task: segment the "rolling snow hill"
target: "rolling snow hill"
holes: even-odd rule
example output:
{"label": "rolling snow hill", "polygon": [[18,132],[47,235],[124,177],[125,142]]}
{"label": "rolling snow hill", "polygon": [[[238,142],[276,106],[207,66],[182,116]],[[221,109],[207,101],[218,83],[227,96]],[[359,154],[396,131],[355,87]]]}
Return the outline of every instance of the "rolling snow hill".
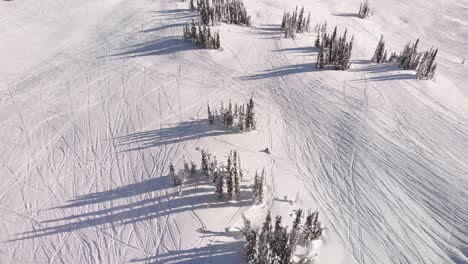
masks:
{"label": "rolling snow hill", "polygon": [[[250,27],[223,24],[216,27],[221,33],[222,51],[204,50],[181,40],[182,26],[200,15],[189,10],[186,2],[162,0],[41,0],[0,1],[0,250],[0,263],[242,263],[243,238],[237,228],[242,226],[242,212],[259,227],[268,209],[290,221],[295,209],[318,210],[326,229],[317,251],[316,264],[331,263],[468,263],[468,63],[460,63],[468,54],[468,0],[399,1],[393,0],[373,1],[374,14],[364,20],[355,16],[361,2],[356,0],[244,0],[254,25]],[[315,33],[299,34],[296,39],[285,39],[279,28],[283,12],[293,10],[297,5],[312,13],[311,24],[325,22],[356,37],[351,69],[344,71],[320,70],[314,67],[318,52],[313,46]],[[215,199],[213,186],[203,179],[187,181],[182,188],[172,187],[168,176],[169,162],[181,168],[184,159],[200,161],[200,147],[223,158],[233,149],[239,150],[245,171],[240,200],[234,203]],[[415,81],[414,71],[404,71],[391,64],[371,64],[370,59],[382,33],[391,50],[400,52],[407,42],[420,38],[422,48],[439,47],[437,77],[432,81]],[[245,102],[253,94],[256,101],[257,131],[241,134],[206,123],[206,102],[218,107],[221,101]],[[266,202],[258,206],[251,205],[249,187],[255,171],[267,171]],[[271,155],[259,151],[268,147]]]}

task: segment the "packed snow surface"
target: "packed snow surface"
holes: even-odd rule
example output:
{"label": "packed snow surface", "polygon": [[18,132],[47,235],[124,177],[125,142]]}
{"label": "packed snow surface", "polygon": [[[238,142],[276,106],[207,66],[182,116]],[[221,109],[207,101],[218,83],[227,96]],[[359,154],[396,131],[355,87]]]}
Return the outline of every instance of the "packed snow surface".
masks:
{"label": "packed snow surface", "polygon": [[[0,263],[241,263],[242,237],[237,228],[242,225],[242,212],[259,226],[268,209],[290,221],[294,209],[318,210],[326,228],[315,263],[468,263],[468,63],[460,63],[468,54],[468,0],[373,1],[374,13],[369,19],[356,18],[359,0],[245,0],[254,25],[250,28],[226,24],[216,27],[221,33],[222,51],[204,50],[181,40],[182,26],[188,21],[199,18],[184,2],[163,0],[13,0],[0,3]],[[216,200],[213,186],[204,179],[191,179],[181,188],[172,187],[167,176],[169,161],[181,168],[184,158],[199,163],[200,153],[196,148],[205,148],[224,160],[231,149],[239,149],[246,173],[239,202]],[[295,40],[283,38],[279,26],[284,11],[292,11],[298,4],[312,14],[311,24],[327,21],[330,29],[337,25],[340,33],[346,28],[355,38],[351,69],[345,72],[316,69],[315,33],[299,34]],[[437,78],[432,81],[416,81],[413,71],[402,71],[392,64],[378,65],[369,62],[382,33],[390,50],[400,51],[407,42],[420,38],[420,49],[439,47]],[[206,103],[219,107],[221,101],[245,102],[254,94],[259,125],[255,132],[241,134],[206,123]],[[268,175],[267,201],[259,206],[252,206],[249,187],[255,171],[265,168]],[[259,151],[268,147],[271,156]]]}

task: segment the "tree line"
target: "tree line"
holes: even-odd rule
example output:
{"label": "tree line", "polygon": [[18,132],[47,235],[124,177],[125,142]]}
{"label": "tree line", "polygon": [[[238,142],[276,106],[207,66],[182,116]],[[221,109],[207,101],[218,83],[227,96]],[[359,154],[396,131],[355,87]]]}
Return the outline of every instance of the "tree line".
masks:
{"label": "tree line", "polygon": [[384,36],[382,35],[378,43],[373,56],[370,62],[377,63],[387,63],[394,62],[398,63],[399,67],[405,70],[416,70],[416,75],[414,76],[418,79],[433,79],[437,68],[437,64],[435,61],[438,51],[438,49],[432,48],[426,51],[422,52],[418,52],[419,38],[414,43],[410,42],[406,44],[402,52],[398,54],[394,52],[390,53],[386,50]]}
{"label": "tree line", "polygon": [[335,27],[332,34],[328,34],[324,31],[322,34],[318,33],[314,46],[319,49],[317,58],[316,67],[322,69],[329,65],[333,65],[335,70],[348,70],[351,64],[350,62],[354,39],[354,35],[348,43],[347,38],[347,28],[343,35],[337,36],[337,27]]}
{"label": "tree line", "polygon": [[221,124],[231,128],[234,127],[238,127],[241,132],[256,130],[255,107],[255,103],[252,96],[246,104],[239,105],[236,103],[234,107],[230,99],[228,105],[229,106],[225,107],[222,101],[219,111],[216,109],[212,109],[209,103],[207,104],[208,120],[210,125],[217,124]]}
{"label": "tree line", "polygon": [[291,264],[297,245],[301,244],[307,247],[311,247],[311,242],[320,238],[324,229],[318,219],[318,212],[313,212],[308,214],[303,225],[301,223],[303,216],[303,210],[299,208],[296,212],[294,220],[290,231],[288,231],[288,227],[283,225],[281,216],[276,216],[273,226],[271,213],[268,212],[262,227],[258,230],[253,227],[249,219],[242,215],[244,224],[241,230],[245,239],[244,252],[244,259],[246,264]]}
{"label": "tree line", "polygon": [[310,12],[308,13],[307,20],[304,14],[304,8],[303,6],[299,13],[298,12],[298,8],[296,5],[296,10],[291,13],[285,11],[283,16],[281,26],[281,30],[285,32],[284,33],[285,38],[295,38],[295,34],[298,33],[310,32],[310,17],[311,19]]}
{"label": "tree line", "polygon": [[183,41],[190,42],[196,44],[206,49],[220,49],[221,45],[219,31],[212,33],[210,26],[203,25],[203,27],[200,25],[197,26],[193,19],[190,24],[188,23],[184,26],[183,33]]}
{"label": "tree line", "polygon": [[244,4],[242,0],[190,0],[189,7],[192,11],[196,10],[200,12],[201,20],[203,24],[208,25],[215,25],[221,23],[223,20],[231,24],[234,24],[250,26],[251,24],[251,18],[248,14]]}

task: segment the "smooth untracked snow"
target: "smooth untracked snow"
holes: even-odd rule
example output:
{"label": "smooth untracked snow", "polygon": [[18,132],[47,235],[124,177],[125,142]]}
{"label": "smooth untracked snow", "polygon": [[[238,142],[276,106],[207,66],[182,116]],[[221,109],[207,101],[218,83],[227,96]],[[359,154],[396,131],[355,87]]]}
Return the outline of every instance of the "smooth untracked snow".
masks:
{"label": "smooth untracked snow", "polygon": [[[318,249],[317,263],[468,263],[468,63],[460,64],[468,55],[468,1],[375,1],[373,17],[362,20],[356,17],[360,1],[245,0],[254,25],[250,28],[228,25],[219,26],[223,51],[202,50],[181,40],[182,26],[199,15],[187,10],[187,2],[159,0],[45,1],[16,0],[0,2],[0,263],[239,263],[242,259],[241,213],[245,213],[258,227],[270,208],[272,215],[281,214],[289,226],[294,209],[318,210],[327,229]],[[315,33],[300,34],[295,40],[283,38],[279,26],[284,10],[292,11],[298,4],[312,13],[312,25],[327,20],[330,31],[336,24],[340,33],[346,28],[355,38],[351,70],[343,72],[316,69]],[[239,149],[245,174],[239,201],[216,200],[213,186],[203,178],[188,180],[181,189],[171,186],[168,171],[169,161],[181,169],[184,158],[199,163],[201,155],[197,147],[207,149],[224,161],[231,149]],[[407,42],[420,38],[421,50],[433,46],[439,48],[437,77],[435,81],[415,81],[413,71],[402,71],[394,65],[376,65],[368,62],[382,33],[392,51],[400,51]],[[259,127],[255,132],[243,134],[221,127],[207,125],[206,102],[218,107],[222,101],[244,102],[254,93]],[[252,206],[249,187],[255,171],[264,169],[268,172],[266,202],[259,206]],[[270,148],[271,156],[259,151]]]}

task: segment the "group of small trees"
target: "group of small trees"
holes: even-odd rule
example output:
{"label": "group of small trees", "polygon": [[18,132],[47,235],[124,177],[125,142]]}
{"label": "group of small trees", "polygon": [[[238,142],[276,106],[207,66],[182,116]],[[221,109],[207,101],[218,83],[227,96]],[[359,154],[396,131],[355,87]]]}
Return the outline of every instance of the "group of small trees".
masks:
{"label": "group of small trees", "polygon": [[320,238],[323,231],[321,224],[318,220],[318,212],[309,213],[303,226],[300,225],[303,213],[303,210],[300,209],[296,211],[295,218],[292,225],[291,231],[288,232],[288,228],[282,225],[282,216],[276,216],[274,226],[272,224],[272,220],[270,212],[268,212],[265,221],[260,230],[254,229],[250,221],[243,214],[244,225],[241,231],[244,236],[246,241],[244,249],[244,259],[247,264],[268,264],[272,263],[277,264],[287,264],[291,263],[297,246],[300,243],[307,245],[312,241]]}
{"label": "group of small trees", "polygon": [[364,18],[369,17],[371,14],[371,8],[368,0],[366,0],[366,1],[360,4],[360,10],[359,8],[358,16],[363,19]]}
{"label": "group of small trees", "polygon": [[227,194],[228,199],[233,200],[239,198],[240,192],[240,183],[243,177],[243,171],[241,165],[240,156],[239,152],[235,150],[231,151],[228,157],[226,166],[220,166],[217,157],[205,150],[201,150],[201,161],[200,170],[197,170],[197,167],[193,161],[189,163],[184,160],[184,168],[177,173],[172,163],[169,166],[169,175],[174,186],[181,185],[186,178],[198,175],[205,176],[211,179],[215,186],[215,192],[219,198]]}
{"label": "group of small trees", "polygon": [[206,25],[215,25],[220,23],[223,19],[227,22],[233,24],[251,26],[251,18],[248,14],[244,4],[242,0],[197,0],[195,4],[195,0],[190,0],[189,5],[190,10],[197,10],[200,12],[201,18],[202,23]]}
{"label": "group of small trees", "polygon": [[203,27],[200,25],[197,26],[193,20],[191,22],[186,24],[183,30],[183,40],[189,42],[197,44],[206,49],[219,49],[221,45],[220,42],[220,37],[219,32],[214,32],[213,35],[209,26],[203,25]]}
{"label": "group of small trees", "polygon": [[345,70],[349,68],[351,64],[350,62],[353,45],[354,35],[348,43],[347,38],[347,29],[343,36],[337,36],[337,26],[331,35],[325,32],[321,34],[317,34],[317,38],[315,42],[315,47],[319,49],[319,52],[317,58],[316,66],[322,69],[328,65],[333,65],[335,70]]}
{"label": "group of small trees", "polygon": [[221,169],[215,168],[213,175],[213,181],[216,187],[215,192],[218,197],[223,197],[226,193],[228,200],[235,200],[239,198],[240,194],[240,182],[243,178],[243,174],[242,169],[240,163],[240,157],[238,152],[235,150],[230,152],[228,158],[226,167]]}
{"label": "group of small trees", "polygon": [[304,8],[303,6],[299,13],[298,12],[298,8],[296,5],[296,9],[292,14],[289,12],[284,12],[283,18],[282,19],[281,28],[284,32],[285,34],[285,38],[295,38],[295,34],[298,33],[310,32],[310,19],[311,17],[309,12],[307,19],[304,15]]}
{"label": "group of small trees", "polygon": [[316,23],[315,27],[314,32],[318,34],[322,34],[326,33],[327,29],[327,21],[326,21],[322,23]]}
{"label": "group of small trees", "polygon": [[233,106],[231,100],[229,102],[228,107],[224,107],[223,101],[221,103],[221,107],[219,111],[215,109],[213,111],[209,104],[207,104],[208,118],[209,124],[212,125],[216,123],[222,124],[228,127],[233,127],[237,126],[241,132],[255,130],[256,126],[255,113],[255,109],[254,111],[255,104],[252,96],[249,101],[245,104],[239,106],[237,103]]}
{"label": "group of small trees", "polygon": [[419,39],[418,38],[414,44],[410,42],[406,44],[403,50],[399,56],[395,53],[388,54],[387,49],[386,51],[385,46],[384,36],[382,35],[377,46],[373,57],[371,61],[374,63],[378,63],[397,62],[399,67],[405,70],[416,70],[416,79],[431,79],[434,77],[437,66],[437,63],[435,63],[435,59],[439,50],[432,48],[430,50],[423,52],[418,52]]}
{"label": "group of small trees", "polygon": [[418,52],[419,39],[418,38],[414,44],[410,42],[406,44],[403,51],[398,59],[399,67],[406,70],[407,69],[416,70],[416,79],[431,79],[434,77],[437,66],[437,63],[434,62],[438,52],[438,49],[431,48],[430,50],[423,52]]}
{"label": "group of small trees", "polygon": [[193,177],[198,174],[197,173],[197,168],[196,164],[192,161],[191,163],[190,161],[190,166],[185,160],[184,165],[184,169],[179,170],[176,174],[176,172],[172,162],[170,163],[169,168],[169,175],[171,179],[171,181],[174,186],[178,186],[182,184],[185,179],[189,177]]}

